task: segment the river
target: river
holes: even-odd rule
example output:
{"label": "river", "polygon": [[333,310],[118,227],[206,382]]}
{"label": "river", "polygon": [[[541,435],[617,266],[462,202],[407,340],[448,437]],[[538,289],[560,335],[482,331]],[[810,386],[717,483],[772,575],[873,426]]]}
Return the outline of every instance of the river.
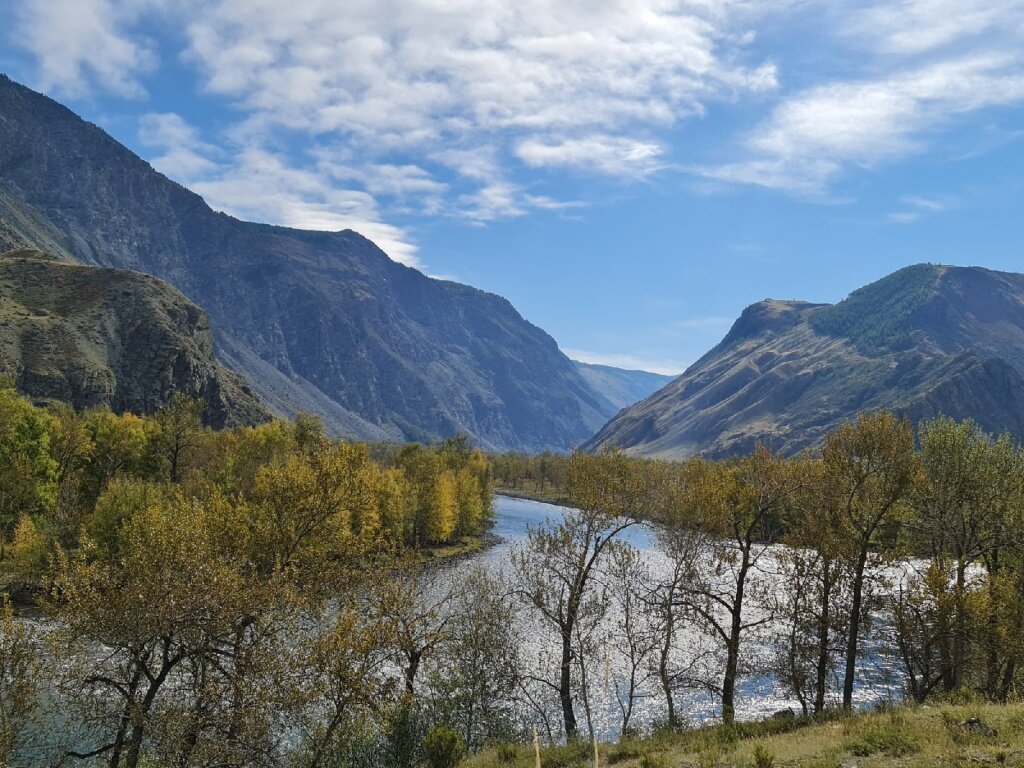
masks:
{"label": "river", "polygon": [[[546,503],[497,495],[495,499],[495,521],[492,531],[501,542],[458,563],[456,569],[468,569],[482,565],[502,570],[507,564],[511,550],[525,541],[528,527],[558,520],[565,512],[564,508]],[[856,706],[866,706],[902,697],[902,676],[898,659],[885,650],[886,621],[875,622],[875,633],[864,640],[865,657],[859,664],[855,698]],[[799,712],[799,703],[785,695],[775,675],[752,671],[742,677],[737,692],[737,716],[742,719],[764,718],[786,707]],[[612,650],[609,657],[596,661],[594,680],[591,685],[595,723],[602,739],[617,736],[619,712],[614,686],[626,668]],[[524,607],[511,619],[529,654],[535,656],[554,640],[547,628],[539,624],[529,608]],[[659,550],[654,532],[645,526],[634,526],[623,533],[623,538],[640,550],[654,577],[667,571],[667,560]],[[680,691],[676,708],[695,725],[718,716],[715,697],[705,690]],[[774,653],[770,626],[760,633],[750,632],[743,642],[741,663],[751,670],[763,669]],[[643,727],[664,716],[664,701],[657,686],[651,681],[643,687],[633,724]],[[682,631],[679,641],[679,657],[693,656],[708,645],[702,632],[691,626]]]}

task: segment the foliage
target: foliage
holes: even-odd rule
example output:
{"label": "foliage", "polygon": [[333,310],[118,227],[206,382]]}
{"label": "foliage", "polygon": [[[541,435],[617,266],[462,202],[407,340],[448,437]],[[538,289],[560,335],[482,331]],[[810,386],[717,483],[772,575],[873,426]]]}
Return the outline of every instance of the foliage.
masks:
{"label": "foliage", "polygon": [[422,741],[424,755],[430,768],[453,768],[459,764],[466,755],[466,746],[461,736],[455,731],[445,726],[436,726],[427,732]]}

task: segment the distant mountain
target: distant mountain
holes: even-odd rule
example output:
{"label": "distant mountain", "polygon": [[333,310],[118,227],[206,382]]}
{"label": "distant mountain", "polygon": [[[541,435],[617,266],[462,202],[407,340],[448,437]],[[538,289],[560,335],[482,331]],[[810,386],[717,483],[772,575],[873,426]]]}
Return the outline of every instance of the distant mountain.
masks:
{"label": "distant mountain", "polygon": [[959,419],[971,417],[987,431],[1024,437],[1024,275],[973,268],[919,265],[904,269],[856,291],[837,305],[765,300],[746,308],[723,341],[668,386],[612,419],[585,447],[616,445],[635,455],[678,457],[698,453],[719,456],[748,451],[760,440],[789,454],[821,445],[826,433],[863,410],[890,409],[916,420],[943,414]]}
{"label": "distant mountain", "polygon": [[268,406],[281,415],[307,409],[320,414],[333,432],[366,439],[421,440],[467,432],[486,448],[524,450],[565,449],[588,438],[606,419],[602,402],[550,336],[524,320],[504,298],[462,285],[433,279],[390,260],[377,246],[354,232],[313,232],[244,222],[210,209],[200,197],[171,181],[103,132],[55,102],[0,76],[0,204],[17,210],[18,231],[6,237],[89,264],[148,272],[170,282],[207,311],[212,321],[218,357],[246,378]]}
{"label": "distant mountain", "polygon": [[610,417],[616,415],[620,410],[649,396],[672,381],[676,377],[639,370],[625,369],[611,366],[585,363],[573,360],[574,364],[590,386],[603,400],[605,413]]}
{"label": "distant mountain", "polygon": [[[219,364],[213,356],[213,339],[205,313],[168,284],[156,278],[133,271],[97,268],[61,262],[46,254],[30,250],[17,250],[0,254],[0,372],[14,377],[18,390],[37,401],[65,401],[80,409],[104,404],[119,412],[153,413],[179,392],[206,400],[204,419],[215,427],[250,425],[271,417],[242,379]],[[5,219],[0,218],[0,233],[11,230]]]}

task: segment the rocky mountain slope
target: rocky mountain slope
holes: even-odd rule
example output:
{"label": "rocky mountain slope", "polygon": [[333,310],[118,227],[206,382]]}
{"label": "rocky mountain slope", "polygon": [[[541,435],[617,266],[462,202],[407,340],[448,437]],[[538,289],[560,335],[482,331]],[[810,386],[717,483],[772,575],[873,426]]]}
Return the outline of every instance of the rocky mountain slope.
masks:
{"label": "rocky mountain slope", "polygon": [[620,410],[649,396],[673,380],[675,377],[641,370],[625,369],[612,366],[586,363],[573,360],[574,363],[586,382],[603,400],[603,409],[610,417],[616,415]]}
{"label": "rocky mountain slope", "polygon": [[[213,356],[213,339],[205,313],[168,284],[156,278],[132,271],[98,268],[62,262],[49,255],[27,248],[0,253],[0,373],[12,376],[19,391],[38,401],[60,400],[81,408],[104,404],[119,412],[151,413],[168,402],[177,391],[206,400],[205,421],[215,427],[254,424],[271,416],[241,379],[218,363]],[[0,233],[14,229],[0,217]]]}
{"label": "rocky mountain slope", "polygon": [[463,285],[433,279],[390,260],[375,244],[353,232],[311,232],[244,222],[211,210],[201,198],[169,180],[100,130],[49,99],[0,76],[0,191],[41,219],[37,226],[80,263],[150,272],[174,285],[210,314],[219,358],[244,376],[272,410],[288,415],[301,409],[319,413],[334,432],[365,439],[427,439],[466,431],[486,448],[526,450],[564,449],[589,437],[606,420],[601,401],[549,335],[524,320],[505,299]]}
{"label": "rocky mountain slope", "polygon": [[765,300],[746,308],[723,341],[671,384],[612,419],[585,447],[592,449],[613,444],[637,455],[678,457],[698,453],[721,456],[750,450],[759,439],[789,454],[820,445],[825,435],[843,420],[869,409],[891,409],[917,420],[939,414],[974,419],[986,430],[1024,436],[1024,275],[973,268],[919,265],[904,269],[856,291],[837,305]]}

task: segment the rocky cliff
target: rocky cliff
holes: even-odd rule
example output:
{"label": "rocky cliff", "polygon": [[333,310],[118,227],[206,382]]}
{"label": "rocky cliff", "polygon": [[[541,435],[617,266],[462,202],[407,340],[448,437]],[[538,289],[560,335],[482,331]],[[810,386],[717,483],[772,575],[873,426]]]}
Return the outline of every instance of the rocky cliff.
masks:
{"label": "rocky cliff", "polygon": [[[270,417],[248,385],[217,362],[213,355],[213,339],[206,314],[165,282],[137,272],[85,266],[63,262],[47,254],[28,249],[19,249],[0,254],[0,372],[14,377],[18,390],[37,401],[65,401],[80,409],[104,404],[119,412],[151,413],[167,403],[177,391],[206,401],[204,421],[216,427],[252,424]],[[14,229],[8,224],[0,232]]]}

